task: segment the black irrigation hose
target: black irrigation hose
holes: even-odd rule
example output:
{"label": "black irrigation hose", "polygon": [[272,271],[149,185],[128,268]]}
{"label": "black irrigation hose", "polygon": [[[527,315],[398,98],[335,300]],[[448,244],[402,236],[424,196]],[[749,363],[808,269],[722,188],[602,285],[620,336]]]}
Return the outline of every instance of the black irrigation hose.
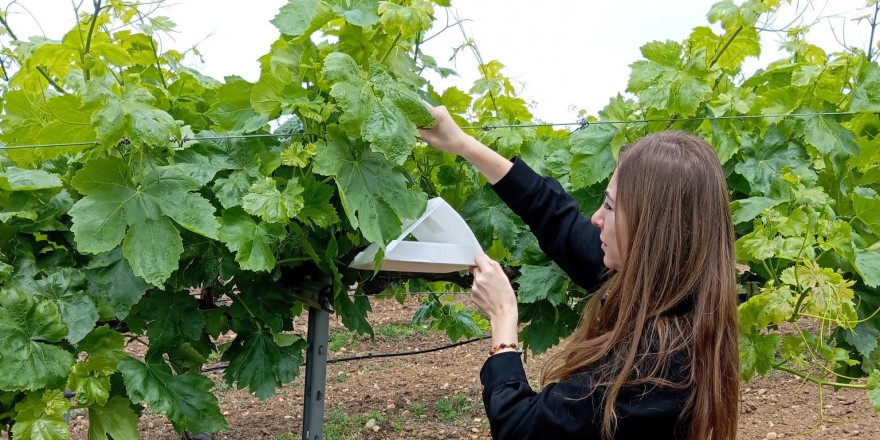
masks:
{"label": "black irrigation hose", "polygon": [[[392,357],[398,357],[422,354],[440,351],[480,341],[491,338],[491,336],[485,336],[443,346],[428,349],[403,352],[384,353],[376,354],[370,353],[366,355],[332,359],[327,359],[327,364],[368,359],[374,359]],[[229,367],[227,364],[218,366],[201,369],[200,372],[205,373],[224,370]]]}

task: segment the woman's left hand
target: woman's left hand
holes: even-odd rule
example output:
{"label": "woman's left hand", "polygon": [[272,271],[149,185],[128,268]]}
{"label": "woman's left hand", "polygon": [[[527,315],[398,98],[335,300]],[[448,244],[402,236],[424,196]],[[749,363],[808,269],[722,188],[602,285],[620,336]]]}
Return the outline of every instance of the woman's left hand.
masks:
{"label": "woman's left hand", "polygon": [[509,344],[517,341],[518,310],[517,300],[510,282],[499,263],[484,255],[476,255],[475,260],[476,266],[470,269],[474,277],[472,292],[472,299],[477,305],[488,317],[492,326],[493,338],[493,345],[497,345],[502,343]]}

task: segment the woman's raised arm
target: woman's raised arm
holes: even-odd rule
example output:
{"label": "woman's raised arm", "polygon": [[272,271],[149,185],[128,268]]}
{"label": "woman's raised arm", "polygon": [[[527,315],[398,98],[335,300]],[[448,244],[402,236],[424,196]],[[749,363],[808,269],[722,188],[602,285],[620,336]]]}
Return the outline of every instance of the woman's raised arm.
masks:
{"label": "woman's raised arm", "polygon": [[430,111],[436,121],[436,125],[430,129],[419,129],[423,141],[440,150],[461,156],[476,167],[487,179],[493,185],[503,178],[512,167],[512,163],[471,136],[467,135],[452,119],[447,109],[443,106],[429,107]]}

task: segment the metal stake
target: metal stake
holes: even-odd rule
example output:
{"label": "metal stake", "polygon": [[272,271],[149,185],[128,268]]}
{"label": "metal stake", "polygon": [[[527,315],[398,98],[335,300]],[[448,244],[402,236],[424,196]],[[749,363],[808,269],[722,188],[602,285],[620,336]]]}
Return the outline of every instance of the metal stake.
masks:
{"label": "metal stake", "polygon": [[306,352],[305,375],[305,396],[303,412],[303,440],[322,440],[323,436],[324,403],[327,363],[327,349],[329,341],[329,311],[312,306],[309,310],[309,316],[307,336],[308,348]]}

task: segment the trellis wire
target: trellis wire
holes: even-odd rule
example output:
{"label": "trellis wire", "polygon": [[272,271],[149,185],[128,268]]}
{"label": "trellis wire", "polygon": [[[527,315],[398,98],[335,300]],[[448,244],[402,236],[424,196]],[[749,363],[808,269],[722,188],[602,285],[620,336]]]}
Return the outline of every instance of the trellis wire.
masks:
{"label": "trellis wire", "polygon": [[[728,120],[764,119],[789,117],[832,116],[851,116],[859,114],[866,114],[871,112],[816,112],[812,113],[799,113],[755,115],[721,116],[646,119],[624,120],[611,120],[589,121],[583,119],[575,122],[559,123],[532,123],[500,125],[466,126],[462,130],[477,130],[488,131],[496,129],[525,128],[568,126],[579,126],[575,131],[594,125],[610,125],[621,124],[674,122]],[[191,141],[260,138],[274,137],[278,138],[293,137],[318,136],[310,133],[264,133],[260,134],[228,135],[189,138],[185,136],[179,141],[173,137],[168,141],[184,143]],[[100,145],[99,141],[89,142],[61,143],[6,146],[0,146],[0,150],[29,149],[86,146],[95,146]]]}

